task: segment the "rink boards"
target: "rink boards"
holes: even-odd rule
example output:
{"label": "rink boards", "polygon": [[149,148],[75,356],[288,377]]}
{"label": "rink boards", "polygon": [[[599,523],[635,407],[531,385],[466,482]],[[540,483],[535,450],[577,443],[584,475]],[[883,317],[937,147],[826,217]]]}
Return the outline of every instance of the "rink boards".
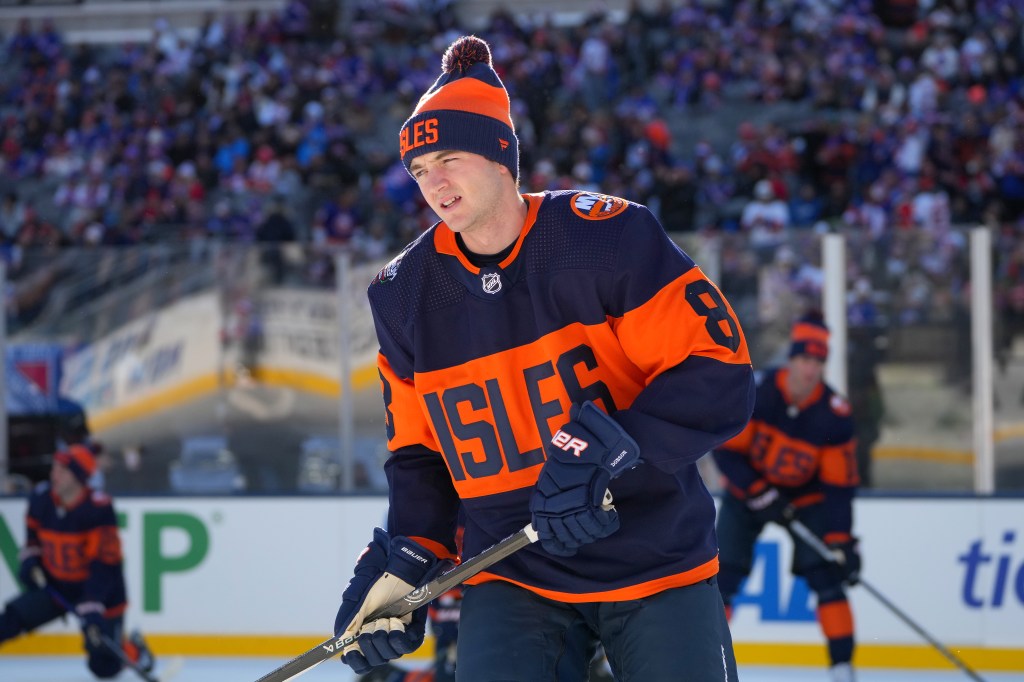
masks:
{"label": "rink boards", "polygon": [[[129,627],[140,627],[163,655],[294,656],[329,636],[340,597],[355,559],[387,512],[383,497],[159,498],[121,498],[118,503],[131,604],[127,616]],[[861,538],[865,578],[906,615],[969,664],[980,669],[1024,672],[1024,499],[916,498],[862,498],[856,502],[856,530]],[[751,664],[819,665],[826,659],[814,614],[814,599],[804,583],[789,576],[790,541],[783,531],[771,527],[758,544],[755,568],[738,599],[732,624],[739,660]],[[857,664],[867,667],[950,668],[946,659],[871,594],[856,588],[851,591],[858,641]],[[0,597],[6,601],[16,593],[17,551],[24,539],[24,500],[4,497],[0,501]],[[0,655],[78,654],[81,646],[77,632],[67,624],[55,623],[34,635],[3,646]]]}

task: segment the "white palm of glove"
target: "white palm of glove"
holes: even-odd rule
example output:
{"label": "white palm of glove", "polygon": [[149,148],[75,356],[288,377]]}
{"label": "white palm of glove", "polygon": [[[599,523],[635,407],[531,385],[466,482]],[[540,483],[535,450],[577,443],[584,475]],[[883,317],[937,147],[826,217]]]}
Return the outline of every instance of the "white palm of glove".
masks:
{"label": "white palm of glove", "polygon": [[[401,617],[380,618],[367,621],[368,616],[379,609],[401,599],[416,587],[385,571],[369,590],[361,606],[342,635],[342,639],[358,636],[383,630],[403,632],[412,619],[411,613]],[[360,648],[356,642],[342,650],[342,656]]]}

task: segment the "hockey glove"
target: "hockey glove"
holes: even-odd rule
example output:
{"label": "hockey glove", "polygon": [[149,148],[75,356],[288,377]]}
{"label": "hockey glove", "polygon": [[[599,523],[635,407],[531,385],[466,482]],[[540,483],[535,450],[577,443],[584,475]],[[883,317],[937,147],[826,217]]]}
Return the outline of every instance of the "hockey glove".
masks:
{"label": "hockey glove", "polygon": [[859,575],[861,568],[861,558],[859,550],[859,543],[856,537],[847,541],[830,543],[829,546],[836,560],[834,564],[846,584],[853,586],[859,582]]}
{"label": "hockey glove", "polygon": [[47,582],[46,575],[43,569],[41,561],[38,556],[28,556],[20,564],[18,576],[20,582],[24,585],[26,589],[45,589]]}
{"label": "hockey glove", "polygon": [[101,634],[104,620],[105,607],[101,602],[87,601],[76,604],[75,611],[81,622],[81,626],[85,637],[87,649],[99,649],[103,646]]}
{"label": "hockey glove", "polygon": [[356,563],[353,576],[343,594],[343,600],[335,621],[335,634],[340,638],[357,636],[357,642],[342,651],[342,660],[358,674],[364,674],[374,667],[416,650],[424,641],[427,609],[426,605],[400,618],[389,618],[367,621],[368,616],[375,611],[401,598],[417,587],[426,583],[450,564],[439,560],[432,552],[404,536],[390,537],[386,531],[376,527],[373,539]]}
{"label": "hockey glove", "polygon": [[581,406],[573,405],[570,411],[570,420],[555,434],[547,448],[547,459],[541,471],[530,504],[534,528],[545,551],[556,556],[573,556],[579,547],[609,535],[619,528],[619,518],[616,510],[601,507],[609,481],[639,463],[639,447],[620,425],[589,401]]}
{"label": "hockey glove", "polygon": [[773,522],[786,527],[795,515],[795,511],[785,496],[781,494],[777,488],[770,486],[763,491],[746,499],[746,504],[760,524]]}

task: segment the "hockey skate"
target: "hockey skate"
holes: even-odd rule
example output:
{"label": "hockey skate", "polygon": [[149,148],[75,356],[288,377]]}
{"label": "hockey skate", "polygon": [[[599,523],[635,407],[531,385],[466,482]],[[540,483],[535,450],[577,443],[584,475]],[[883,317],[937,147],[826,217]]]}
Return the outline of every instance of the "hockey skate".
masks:
{"label": "hockey skate", "polygon": [[852,666],[848,663],[840,663],[830,667],[830,682],[855,682],[855,678]]}
{"label": "hockey skate", "polygon": [[124,649],[129,659],[135,663],[142,671],[149,672],[153,670],[155,663],[155,658],[143,637],[140,631],[134,629],[124,643]]}

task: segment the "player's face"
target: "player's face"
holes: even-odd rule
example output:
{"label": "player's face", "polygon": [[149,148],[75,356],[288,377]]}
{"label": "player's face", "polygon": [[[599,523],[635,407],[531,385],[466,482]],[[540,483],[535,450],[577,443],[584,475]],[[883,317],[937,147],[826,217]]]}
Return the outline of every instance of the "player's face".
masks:
{"label": "player's face", "polygon": [[808,355],[794,355],[789,361],[790,388],[795,395],[804,396],[810,393],[823,378],[824,362],[818,358]]}
{"label": "player's face", "polygon": [[430,207],[446,224],[452,231],[463,234],[463,238],[470,239],[474,231],[486,230],[496,224],[500,211],[503,183],[509,174],[503,166],[480,155],[464,151],[444,150],[423,155],[414,159],[410,166],[410,171]]}
{"label": "player's face", "polygon": [[50,475],[50,481],[52,489],[59,497],[66,498],[70,498],[77,494],[81,484],[68,467],[58,462],[54,462],[51,468]]}

